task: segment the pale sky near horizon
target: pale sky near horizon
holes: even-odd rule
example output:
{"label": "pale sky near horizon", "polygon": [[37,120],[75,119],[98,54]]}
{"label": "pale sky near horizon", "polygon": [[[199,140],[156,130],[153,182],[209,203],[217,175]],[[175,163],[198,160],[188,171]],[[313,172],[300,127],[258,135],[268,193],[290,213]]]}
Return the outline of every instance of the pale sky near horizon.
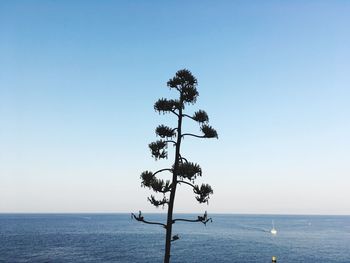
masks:
{"label": "pale sky near horizon", "polygon": [[[174,125],[175,119],[169,115],[158,115],[153,109],[153,103],[160,97],[171,97],[176,94],[166,87],[166,82],[178,69],[187,68],[198,78],[200,96],[196,105],[188,107],[188,114],[200,108],[206,110],[211,123],[218,131],[220,139],[202,140],[187,137],[183,144],[183,155],[201,165],[203,169],[203,177],[198,181],[211,184],[215,192],[208,205],[197,205],[191,190],[184,185],[178,192],[175,203],[175,212],[242,213],[311,214],[350,214],[350,15],[350,1],[96,1],[0,1],[0,212],[154,212],[167,212],[153,207],[146,201],[152,191],[140,187],[139,174],[145,170],[154,170],[171,165],[174,152],[170,150],[170,160],[154,162],[147,145],[156,139],[154,129],[159,123]],[[197,132],[198,126],[186,124],[186,128],[193,132]]]}

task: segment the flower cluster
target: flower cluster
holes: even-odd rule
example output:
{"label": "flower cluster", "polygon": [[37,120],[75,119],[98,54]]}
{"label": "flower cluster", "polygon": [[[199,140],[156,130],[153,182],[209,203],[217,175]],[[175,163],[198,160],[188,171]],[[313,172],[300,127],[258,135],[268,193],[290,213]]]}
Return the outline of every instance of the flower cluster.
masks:
{"label": "flower cluster", "polygon": [[154,109],[160,113],[162,112],[163,113],[171,112],[177,109],[180,109],[181,106],[178,100],[169,99],[171,100],[169,100],[164,98],[160,98],[154,105]]}
{"label": "flower cluster", "polygon": [[192,118],[196,121],[200,123],[204,123],[209,122],[209,118],[206,112],[202,110],[197,110],[199,111],[195,112]]}
{"label": "flower cluster", "polygon": [[152,172],[148,171],[144,171],[141,175],[140,177],[142,181],[141,184],[142,187],[146,187],[152,189],[156,192],[158,192],[165,193],[170,191],[171,189],[170,181],[169,180],[165,181],[160,179],[157,179]]}
{"label": "flower cluster", "polygon": [[185,178],[191,181],[193,181],[198,176],[202,176],[202,172],[201,167],[197,164],[190,162],[179,163],[177,170],[176,171],[176,175],[180,177],[181,178]]}
{"label": "flower cluster", "polygon": [[208,184],[202,184],[201,187],[197,186],[196,185],[193,189],[194,193],[198,195],[196,198],[199,203],[208,203],[209,197],[210,199],[210,194],[213,194],[213,191],[210,185]]}
{"label": "flower cluster", "polygon": [[154,199],[156,198],[152,195],[149,197],[148,198],[149,202],[153,205],[157,207],[162,206],[164,207],[165,204],[169,203],[169,201],[166,197],[162,197],[164,198],[160,200]]}
{"label": "flower cluster", "polygon": [[156,129],[156,134],[162,138],[170,138],[175,137],[175,134],[176,136],[175,130],[167,126],[163,125],[159,125]]}
{"label": "flower cluster", "polygon": [[218,135],[215,129],[208,125],[205,124],[201,126],[201,130],[203,133],[205,138],[218,138]]}
{"label": "flower cluster", "polygon": [[161,140],[158,140],[158,141],[150,143],[149,146],[149,147],[151,150],[152,155],[156,160],[158,159],[162,159],[167,158],[167,151],[165,150],[167,146],[167,143]]}

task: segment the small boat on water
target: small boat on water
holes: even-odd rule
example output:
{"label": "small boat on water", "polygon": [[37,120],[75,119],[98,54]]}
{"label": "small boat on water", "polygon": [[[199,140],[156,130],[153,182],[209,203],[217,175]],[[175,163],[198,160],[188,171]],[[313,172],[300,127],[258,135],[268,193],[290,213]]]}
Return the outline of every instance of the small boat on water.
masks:
{"label": "small boat on water", "polygon": [[272,229],[270,231],[271,234],[276,235],[277,234],[277,230],[276,230],[274,225],[274,221],[272,221]]}

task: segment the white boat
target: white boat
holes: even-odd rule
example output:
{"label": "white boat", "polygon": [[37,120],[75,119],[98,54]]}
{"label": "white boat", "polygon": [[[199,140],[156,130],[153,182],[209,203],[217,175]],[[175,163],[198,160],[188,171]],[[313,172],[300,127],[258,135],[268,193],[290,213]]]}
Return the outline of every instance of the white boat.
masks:
{"label": "white boat", "polygon": [[274,221],[272,221],[272,229],[270,231],[271,234],[276,235],[277,233],[277,231],[274,226]]}

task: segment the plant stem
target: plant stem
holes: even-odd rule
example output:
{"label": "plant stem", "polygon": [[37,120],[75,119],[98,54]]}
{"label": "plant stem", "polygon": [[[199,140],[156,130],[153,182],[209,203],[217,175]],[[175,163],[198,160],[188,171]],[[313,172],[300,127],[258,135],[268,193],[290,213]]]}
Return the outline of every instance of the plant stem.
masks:
{"label": "plant stem", "polygon": [[165,254],[164,259],[164,263],[169,263],[170,261],[171,242],[172,238],[172,234],[173,214],[173,209],[175,197],[177,182],[177,172],[180,160],[180,149],[182,137],[181,135],[182,121],[183,116],[182,113],[182,105],[183,103],[182,94],[180,91],[180,103],[181,107],[180,107],[178,116],[177,139],[176,146],[175,159],[173,172],[172,185],[173,186],[170,193],[170,197],[168,207],[167,221],[166,230]]}

